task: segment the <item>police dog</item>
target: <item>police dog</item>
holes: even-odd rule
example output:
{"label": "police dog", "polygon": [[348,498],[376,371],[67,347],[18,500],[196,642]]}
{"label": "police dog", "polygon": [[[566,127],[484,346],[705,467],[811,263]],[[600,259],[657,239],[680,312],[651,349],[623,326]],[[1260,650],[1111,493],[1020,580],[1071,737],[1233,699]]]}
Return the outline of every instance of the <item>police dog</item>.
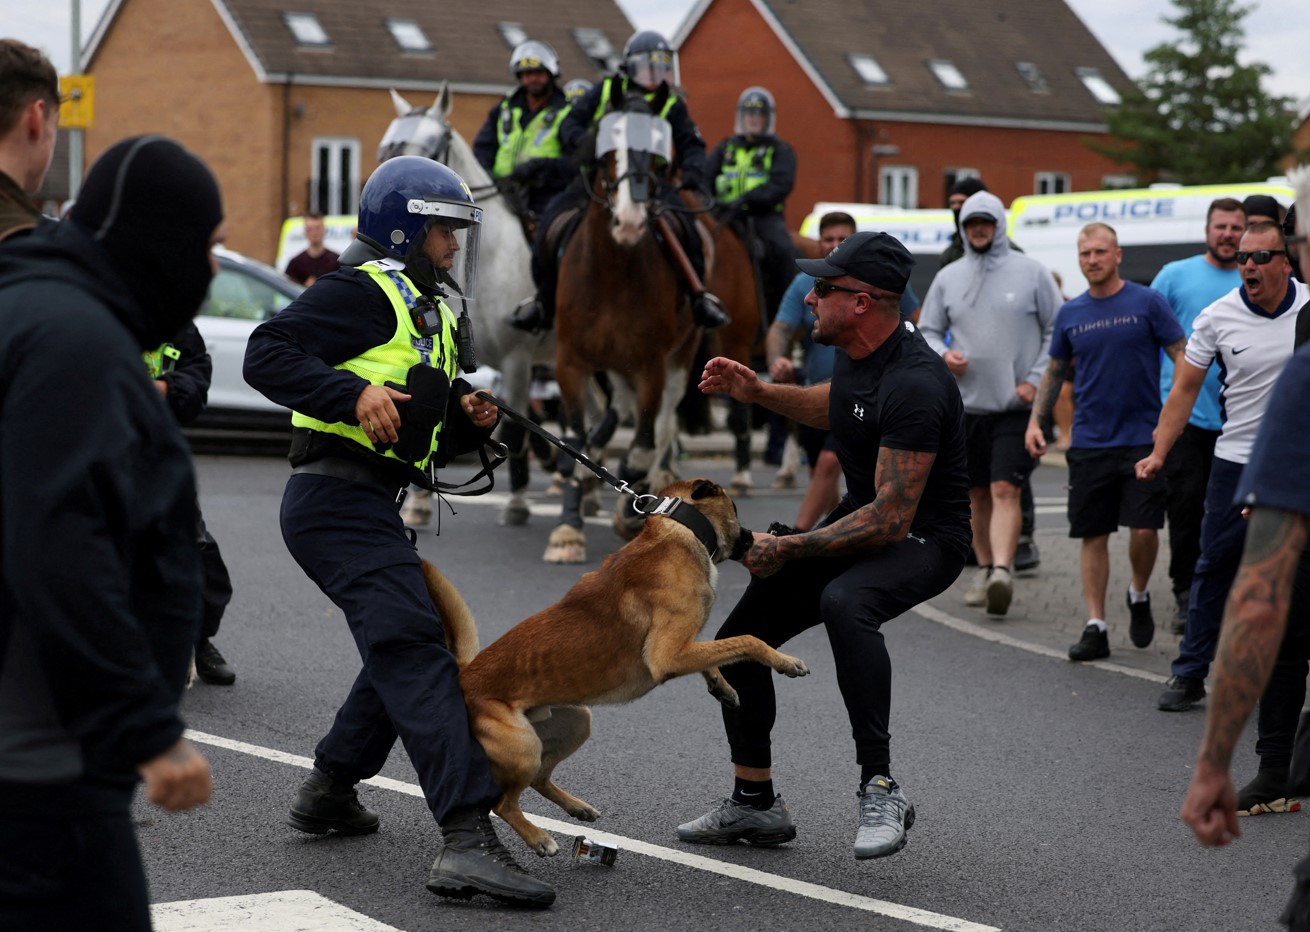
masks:
{"label": "police dog", "polygon": [[479,653],[473,616],[453,585],[426,560],[422,565],[431,599],[442,618],[448,643],[459,664],[472,731],[485,750],[503,795],[494,809],[539,856],[556,855],[557,842],[523,815],[519,799],[529,786],[579,820],[593,822],[600,812],[552,782],[553,769],[582,745],[591,734],[590,704],[621,704],[636,699],[672,677],[701,672],[712,695],[730,708],[738,705],[737,693],[721,678],[717,666],[750,659],[791,677],[807,675],[803,661],[780,653],[752,635],[697,643],[714,600],[718,561],[742,558],[752,540],[751,532],[740,527],[734,503],[724,490],[706,478],[673,483],[660,493],[666,500],[676,497],[708,519],[703,535],[714,534],[714,553],[686,524],[662,514],[651,514],[636,537],[579,580],[558,602],[527,618]]}

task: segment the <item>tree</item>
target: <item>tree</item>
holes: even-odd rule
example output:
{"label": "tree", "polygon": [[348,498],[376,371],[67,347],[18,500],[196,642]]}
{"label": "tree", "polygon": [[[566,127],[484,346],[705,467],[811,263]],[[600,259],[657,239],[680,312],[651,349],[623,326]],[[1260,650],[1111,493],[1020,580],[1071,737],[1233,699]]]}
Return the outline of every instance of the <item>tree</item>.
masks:
{"label": "tree", "polygon": [[1107,108],[1106,116],[1111,142],[1088,141],[1088,147],[1136,170],[1139,184],[1165,180],[1186,184],[1227,183],[1259,180],[1282,173],[1278,162],[1290,149],[1293,118],[1290,99],[1265,93],[1260,81],[1272,71],[1263,63],[1241,64],[1238,60],[1244,36],[1242,21],[1253,8],[1239,5],[1235,0],[1171,0],[1178,15],[1161,19],[1183,33],[1177,41],[1156,46],[1144,54],[1149,69],[1117,107]]}

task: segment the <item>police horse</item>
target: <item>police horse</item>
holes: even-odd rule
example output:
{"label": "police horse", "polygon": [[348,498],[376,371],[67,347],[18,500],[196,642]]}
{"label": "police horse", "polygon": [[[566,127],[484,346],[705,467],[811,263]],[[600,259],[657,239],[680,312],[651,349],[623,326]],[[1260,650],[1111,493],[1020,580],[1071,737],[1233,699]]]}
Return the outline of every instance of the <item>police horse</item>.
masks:
{"label": "police horse", "polygon": [[[630,95],[621,108],[602,117],[596,132],[594,169],[589,181],[589,202],[561,257],[556,298],[556,372],[569,441],[581,446],[587,436],[587,386],[596,372],[608,372],[617,390],[628,389],[634,397],[635,435],[618,468],[619,477],[637,492],[659,486],[667,476],[659,463],[671,446],[676,428],[675,413],[702,330],[692,320],[689,289],[666,245],[660,244],[684,221],[657,196],[673,155],[670,124],[650,112],[649,105],[638,95]],[[547,562],[578,563],[587,559],[581,508],[583,486],[576,468],[565,489],[561,522],[552,532],[544,558]],[[632,496],[621,496],[614,517],[615,530],[627,538],[638,532],[643,516],[635,510]]]}
{"label": "police horse", "polygon": [[[393,89],[391,94],[397,115],[388,128],[378,149],[379,162],[398,155],[417,155],[443,162],[467,183],[484,215],[480,232],[479,276],[484,280],[475,305],[476,350],[479,361],[500,370],[504,380],[502,391],[505,401],[517,411],[528,411],[532,365],[553,362],[556,342],[552,333],[533,335],[510,327],[508,321],[518,303],[535,292],[530,272],[530,250],[519,221],[497,189],[495,182],[477,161],[467,141],[446,121],[454,100],[444,83],[430,108],[413,107]],[[510,450],[510,496],[499,520],[505,525],[524,525],[530,514],[525,493],[529,482],[529,449],[524,428],[512,419],[504,418],[499,437]]]}

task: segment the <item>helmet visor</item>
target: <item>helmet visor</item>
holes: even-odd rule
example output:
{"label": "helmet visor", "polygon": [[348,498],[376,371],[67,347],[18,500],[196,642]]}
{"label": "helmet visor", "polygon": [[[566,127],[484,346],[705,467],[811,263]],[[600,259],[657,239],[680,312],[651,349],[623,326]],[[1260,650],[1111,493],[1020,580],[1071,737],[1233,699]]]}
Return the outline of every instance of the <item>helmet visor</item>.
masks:
{"label": "helmet visor", "polygon": [[663,82],[667,82],[672,85],[676,83],[675,53],[665,50],[653,50],[630,54],[624,62],[629,78],[637,84],[648,89],[653,89]]}

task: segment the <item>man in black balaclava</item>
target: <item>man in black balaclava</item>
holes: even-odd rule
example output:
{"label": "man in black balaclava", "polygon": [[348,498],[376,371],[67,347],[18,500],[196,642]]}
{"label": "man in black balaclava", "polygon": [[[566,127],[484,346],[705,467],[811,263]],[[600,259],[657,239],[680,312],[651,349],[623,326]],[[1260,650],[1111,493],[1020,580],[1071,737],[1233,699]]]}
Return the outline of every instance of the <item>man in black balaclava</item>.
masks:
{"label": "man in black balaclava", "polygon": [[939,258],[939,270],[964,256],[963,242],[959,229],[959,220],[961,208],[968,197],[980,191],[989,190],[979,177],[966,177],[956,181],[949,191],[947,204],[954,216],[954,230],[950,243]]}
{"label": "man in black balaclava", "polygon": [[[143,365],[142,353],[178,331],[199,309],[212,275],[211,245],[222,236],[222,208],[217,183],[203,163],[170,140],[157,136],[128,139],[110,148],[90,170],[71,221],[46,224],[0,250],[0,472],[6,492],[0,514],[0,822],[5,826],[0,875],[30,878],[0,896],[0,928],[99,928],[111,903],[116,929],[150,929],[148,894],[129,810],[135,783],[143,778],[148,800],[171,812],[206,803],[210,790],[209,766],[184,738],[178,705],[201,618],[194,482],[189,451]],[[49,857],[51,839],[95,838],[94,843],[67,845]]]}

